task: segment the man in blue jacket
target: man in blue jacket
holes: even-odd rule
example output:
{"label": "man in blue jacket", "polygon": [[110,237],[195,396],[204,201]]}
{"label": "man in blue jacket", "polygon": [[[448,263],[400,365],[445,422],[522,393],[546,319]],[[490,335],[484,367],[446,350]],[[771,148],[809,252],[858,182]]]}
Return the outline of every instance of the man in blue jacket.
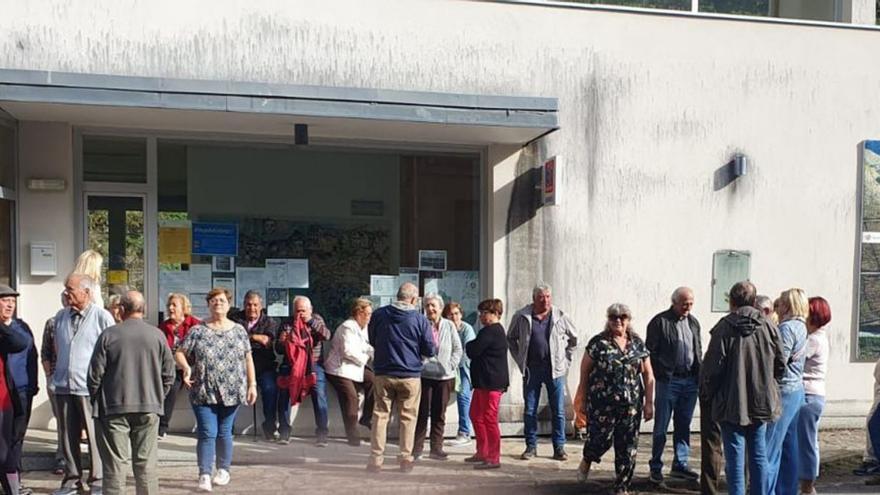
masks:
{"label": "man in blue jacket", "polygon": [[368,326],[370,343],[374,348],[374,390],[375,400],[371,436],[371,455],[367,465],[368,472],[379,472],[383,464],[388,422],[392,408],[396,403],[400,416],[399,440],[400,444],[399,466],[402,472],[411,472],[413,463],[413,452],[415,430],[421,391],[421,377],[423,357],[433,357],[436,353],[436,347],[430,325],[426,317],[422,315],[417,304],[418,289],[413,283],[404,283],[399,287],[396,303],[375,310]]}

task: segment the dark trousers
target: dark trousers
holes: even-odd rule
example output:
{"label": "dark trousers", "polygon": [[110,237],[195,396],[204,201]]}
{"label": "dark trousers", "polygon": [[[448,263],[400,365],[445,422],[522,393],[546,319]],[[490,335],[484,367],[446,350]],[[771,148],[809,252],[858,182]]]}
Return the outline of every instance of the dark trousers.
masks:
{"label": "dark trousers", "polygon": [[63,429],[63,440],[62,449],[66,464],[63,485],[68,486],[73,483],[80,484],[84,476],[80,445],[81,431],[85,428],[89,444],[90,474],[88,480],[91,487],[101,486],[102,470],[102,465],[97,446],[97,440],[90,397],[65,394],[56,394],[59,407],[59,427]]}
{"label": "dark trousers", "polygon": [[719,477],[722,470],[722,443],[720,425],[711,419],[711,403],[700,400],[701,458],[701,475],[700,479],[701,491],[702,495],[717,495],[719,491]]}
{"label": "dark trousers", "polygon": [[177,370],[176,373],[174,383],[166,396],[165,396],[163,405],[164,413],[159,420],[159,434],[163,434],[168,430],[173,414],[176,397],[182,385],[182,370]]}
{"label": "dark trousers", "polygon": [[264,420],[262,424],[264,435],[271,436],[277,431],[278,403],[279,393],[276,380],[278,375],[272,367],[261,370],[256,373],[258,385],[260,390],[260,395]]}
{"label": "dark trousers", "polygon": [[358,389],[364,393],[363,412],[360,419],[360,423],[369,426],[371,421],[374,402],[373,387],[373,373],[369,368],[365,368],[363,382],[356,382],[347,378],[327,374],[326,377],[335,390],[339,401],[347,437],[350,442],[359,441],[360,437],[357,427],[358,423],[359,404]]}
{"label": "dark trousers", "polygon": [[608,451],[613,445],[615,461],[615,479],[613,486],[615,490],[628,489],[633,476],[638,446],[638,434],[642,416],[642,407],[640,401],[632,406],[622,405],[600,408],[591,406],[588,411],[587,437],[585,441],[583,452],[583,459],[588,462],[593,463],[599,462],[604,453]]}
{"label": "dark trousers", "polygon": [[424,443],[427,431],[428,417],[431,419],[430,446],[432,452],[442,452],[445,424],[445,414],[447,405],[454,388],[455,379],[437,380],[421,378],[421,396],[415,433],[414,450],[414,455],[420,454],[424,449]]}

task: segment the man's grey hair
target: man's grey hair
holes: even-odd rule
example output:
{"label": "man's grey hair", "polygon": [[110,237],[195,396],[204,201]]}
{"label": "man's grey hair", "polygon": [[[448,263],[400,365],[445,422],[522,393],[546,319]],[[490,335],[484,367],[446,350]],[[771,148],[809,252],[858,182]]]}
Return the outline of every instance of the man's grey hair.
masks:
{"label": "man's grey hair", "polygon": [[757,295],[755,299],[755,308],[763,311],[764,309],[770,310],[767,312],[773,312],[773,300],[769,296],[761,294],[763,295]]}
{"label": "man's grey hair", "polygon": [[94,279],[88,275],[82,273],[78,273],[74,272],[69,275],[67,279],[72,279],[77,281],[78,286],[82,289],[87,290],[92,294],[99,290],[96,283]]}
{"label": "man's grey hair", "polygon": [[674,304],[680,302],[684,296],[689,294],[693,296],[693,291],[690,287],[682,286],[675,289],[671,296],[671,302]]}
{"label": "man's grey hair", "polygon": [[533,299],[541,294],[545,292],[552,294],[552,289],[550,285],[544,282],[540,282],[534,286],[532,293]]}
{"label": "man's grey hair", "polygon": [[410,282],[404,282],[399,288],[396,297],[398,301],[405,301],[407,302],[418,297],[418,287],[414,284]]}
{"label": "man's grey hair", "polygon": [[243,300],[245,303],[250,300],[255,298],[259,300],[262,306],[263,300],[262,296],[259,291],[255,290],[248,290],[245,294]]}
{"label": "man's grey hair", "polygon": [[303,302],[306,306],[308,308],[312,308],[312,303],[309,297],[302,295],[298,295],[294,297],[293,304],[295,306],[297,302]]}
{"label": "man's grey hair", "polygon": [[146,309],[145,302],[143,294],[135,290],[130,290],[120,296],[119,304],[125,315],[128,315],[140,313],[144,313]]}
{"label": "man's grey hair", "polygon": [[435,301],[439,304],[439,309],[442,311],[444,307],[444,302],[442,298],[439,294],[433,293],[429,293],[424,296],[423,301],[423,307],[427,306],[430,301]]}

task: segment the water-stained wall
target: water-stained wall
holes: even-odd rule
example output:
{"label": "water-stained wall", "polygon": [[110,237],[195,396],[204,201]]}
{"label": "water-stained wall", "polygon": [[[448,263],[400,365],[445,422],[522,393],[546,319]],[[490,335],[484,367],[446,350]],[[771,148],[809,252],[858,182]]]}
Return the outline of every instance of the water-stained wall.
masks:
{"label": "water-stained wall", "polygon": [[[247,2],[98,1],[88,10],[75,3],[49,0],[40,3],[3,1],[0,19],[0,67],[149,76],[558,97],[561,129],[522,150],[490,146],[487,153],[491,191],[491,295],[503,298],[511,313],[529,301],[531,285],[541,279],[553,284],[555,303],[570,313],[580,330],[583,343],[601,328],[605,306],[618,300],[632,306],[640,333],[653,314],[664,309],[675,286],[691,285],[697,294],[695,312],[707,330],[722,315],[710,312],[712,253],[723,248],[752,252],[752,278],[761,292],[775,295],[792,285],[826,297],[833,307],[828,413],[860,415],[871,394],[872,364],[852,362],[854,274],[858,220],[858,148],[861,140],[880,137],[880,65],[873,62],[880,51],[880,31],[464,1],[345,0],[320,2],[259,1]],[[543,159],[557,154],[563,157],[562,205],[537,207],[531,169]],[[747,175],[719,188],[715,173],[738,152],[751,160]],[[508,395],[513,403],[519,402],[516,382]]]}

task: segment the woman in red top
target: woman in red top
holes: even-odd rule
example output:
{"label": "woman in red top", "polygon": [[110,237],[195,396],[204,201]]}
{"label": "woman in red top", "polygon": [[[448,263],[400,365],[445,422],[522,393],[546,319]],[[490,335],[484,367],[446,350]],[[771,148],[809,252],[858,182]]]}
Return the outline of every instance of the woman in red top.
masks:
{"label": "woman in red top", "polygon": [[[162,322],[159,327],[165,335],[169,346],[173,352],[183,340],[190,328],[200,323],[201,321],[191,315],[192,308],[190,301],[186,295],[178,293],[171,293],[168,297],[166,306],[168,318]],[[165,439],[171,419],[177,394],[182,385],[182,371],[178,368],[174,384],[164,400],[164,415],[160,418],[159,439]]]}

